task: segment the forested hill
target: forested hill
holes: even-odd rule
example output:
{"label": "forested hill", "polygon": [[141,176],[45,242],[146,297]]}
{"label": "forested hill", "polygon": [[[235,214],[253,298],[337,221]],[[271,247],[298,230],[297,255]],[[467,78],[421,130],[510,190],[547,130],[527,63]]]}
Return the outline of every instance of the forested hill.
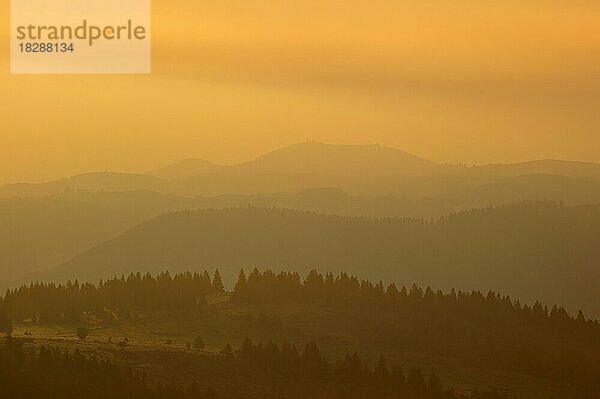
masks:
{"label": "forested hill", "polygon": [[600,271],[597,266],[600,253],[600,206],[566,207],[551,203],[533,202],[504,207],[470,211],[452,215],[433,222],[408,219],[374,219],[327,216],[295,211],[253,208],[178,212],[158,217],[139,226],[74,258],[48,274],[39,277],[47,280],[74,278],[85,280],[138,271],[179,271],[220,267],[226,282],[231,284],[240,268],[258,266],[307,272],[315,267],[323,271],[355,273],[375,280],[393,281],[404,284],[416,283],[444,288],[499,290],[528,302],[539,300],[566,305],[571,312],[581,309],[593,315],[600,315],[600,300],[597,288],[600,283]]}
{"label": "forested hill", "polygon": [[[444,387],[435,373],[424,376],[419,368],[409,369],[406,375],[398,365],[390,369],[383,358],[373,370],[367,369],[357,356],[348,355],[333,365],[328,363],[315,343],[310,341],[301,352],[286,342],[281,347],[271,342],[266,346],[261,343],[254,345],[248,338],[242,347],[234,352],[229,344],[218,356],[198,356],[197,362],[205,366],[203,372],[197,375],[198,380],[187,387],[172,381],[148,382],[144,374],[120,367],[111,361],[76,351],[72,353],[44,347],[32,352],[24,350],[22,342],[8,337],[5,343],[0,341],[0,382],[3,398],[35,399],[43,397],[49,399],[107,399],[246,399],[251,398],[274,399],[297,399],[323,397],[331,399],[356,399],[370,397],[397,399],[509,399],[508,395],[501,394],[496,390],[480,390],[467,395],[455,393],[452,389]],[[230,384],[229,390],[235,392],[225,395],[217,392],[210,386],[204,387],[204,378],[219,372],[222,382],[234,380],[243,382],[245,386]],[[268,379],[269,384],[265,386],[256,386],[257,378]],[[257,393],[249,394],[247,386],[252,386]]]}
{"label": "forested hill", "polygon": [[[400,287],[367,281],[345,273],[324,275],[312,270],[305,278],[294,272],[260,272],[256,269],[247,275],[241,271],[232,293],[225,293],[218,269],[211,279],[208,273],[161,274],[156,276],[137,274],[111,279],[95,284],[73,282],[63,285],[38,283],[8,291],[0,300],[0,333],[11,333],[13,321],[22,327],[42,323],[74,324],[92,320],[96,323],[123,323],[134,320],[138,323],[149,315],[166,312],[183,321],[209,309],[218,312],[218,308],[206,301],[211,297],[230,298],[229,304],[221,300],[222,316],[242,313],[244,309],[268,307],[279,311],[270,318],[263,314],[257,316],[256,325],[271,337],[289,334],[296,329],[284,329],[281,319],[289,321],[294,311],[289,305],[302,306],[303,323],[316,323],[324,334],[341,334],[353,343],[368,342],[372,351],[378,350],[396,354],[411,351],[423,355],[454,359],[480,370],[506,370],[524,375],[556,381],[574,388],[575,398],[596,398],[600,388],[600,324],[580,312],[574,317],[560,307],[549,307],[539,303],[530,306],[498,293],[464,292],[452,290],[448,292],[415,286]],[[272,344],[255,346],[246,338],[237,357],[251,362],[255,368],[295,379],[306,377],[306,372],[317,373],[309,377],[317,386],[340,382],[347,388],[351,382],[357,383],[353,392],[364,392],[377,387],[368,385],[379,378],[388,393],[377,397],[395,397],[393,389],[412,386],[410,374],[406,384],[401,372],[392,376],[381,358],[374,375],[363,366],[355,355],[339,359],[333,368],[324,361],[315,343],[307,342],[302,355],[312,365],[304,369],[299,353],[285,342],[281,348]],[[454,395],[407,395],[411,399],[452,399]],[[256,333],[249,325],[245,325],[247,334]],[[340,391],[335,397],[352,397]],[[231,347],[224,349],[232,357]]]}

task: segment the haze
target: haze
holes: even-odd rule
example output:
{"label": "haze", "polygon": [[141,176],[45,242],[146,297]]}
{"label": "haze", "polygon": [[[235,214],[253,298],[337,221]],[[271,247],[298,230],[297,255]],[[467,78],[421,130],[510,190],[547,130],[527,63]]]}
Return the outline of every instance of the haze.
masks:
{"label": "haze", "polygon": [[0,61],[0,182],[39,181],[94,170],[144,171],[191,156],[221,163],[241,162],[281,146],[310,139],[335,143],[375,143],[400,148],[433,161],[479,163],[547,158],[573,159],[600,162],[600,113],[596,112],[600,99],[600,3],[593,1],[532,1],[479,2],[470,0],[418,2],[410,1],[373,0],[284,2],[268,0],[153,2],[153,74],[148,76],[9,76],[8,39],[8,0],[0,2],[1,32]]}

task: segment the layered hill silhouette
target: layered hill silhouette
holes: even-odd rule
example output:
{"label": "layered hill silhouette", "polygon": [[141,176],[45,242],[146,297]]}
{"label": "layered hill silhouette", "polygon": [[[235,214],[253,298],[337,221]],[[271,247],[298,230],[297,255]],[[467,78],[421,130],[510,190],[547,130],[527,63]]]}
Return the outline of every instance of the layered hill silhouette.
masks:
{"label": "layered hill silhouette", "polygon": [[514,176],[534,174],[550,174],[584,178],[600,178],[600,164],[590,162],[570,161],[546,159],[544,160],[537,160],[517,163],[493,164],[475,167],[475,169],[484,173],[489,173],[501,176]]}
{"label": "layered hill silhouette", "polygon": [[435,163],[396,149],[373,145],[336,145],[316,143],[304,143],[282,148],[248,162],[235,165],[216,165],[200,159],[190,159],[143,174],[117,173],[91,173],[40,184],[11,184],[0,187],[0,197],[26,197],[52,195],[69,190],[108,191],[131,191],[146,190],[166,194],[189,196],[201,195],[212,196],[227,194],[256,194],[274,192],[294,192],[315,187],[325,187],[341,189],[351,194],[373,196],[392,195],[409,198],[459,196],[481,185],[497,183],[500,179],[530,175],[555,175],[577,179],[593,179],[600,182],[600,165],[586,162],[543,160],[511,164],[501,164],[477,166],[449,165]]}
{"label": "layered hill silhouette", "polygon": [[148,175],[169,179],[189,178],[200,175],[220,173],[230,174],[301,175],[366,176],[420,176],[443,175],[469,172],[482,175],[504,177],[537,174],[550,174],[584,178],[600,178],[600,165],[589,162],[567,161],[547,159],[516,163],[494,164],[470,167],[459,165],[440,164],[426,160],[400,150],[376,145],[338,145],[310,142],[286,147],[276,150],[251,161],[229,166],[217,165],[201,159],[189,159],[149,172]]}
{"label": "layered hill silhouette", "polygon": [[73,256],[121,233],[145,219],[139,214],[101,207],[92,204],[74,203],[46,200],[28,199],[26,200],[0,200],[0,280],[6,281],[22,277],[24,273],[53,266],[69,259]]}
{"label": "layered hill silhouette", "polygon": [[236,174],[293,175],[371,176],[404,175],[425,175],[442,172],[442,166],[397,149],[384,147],[376,145],[335,145],[311,142],[289,146],[259,157],[252,161],[230,166],[220,166],[212,164],[200,159],[190,159],[150,172],[149,175],[170,179],[187,178],[203,174],[222,173]]}
{"label": "layered hill silhouette", "polygon": [[[594,163],[548,160],[479,166],[445,165],[428,161],[399,150],[378,146],[346,146],[315,143],[304,143],[283,148],[238,165],[217,165],[201,160],[191,159],[144,174],[102,172],[85,174],[41,184],[14,184],[0,187],[0,233],[0,245],[5,249],[0,256],[0,280],[9,281],[37,271],[54,267],[142,222],[165,213],[187,210],[251,207],[289,209],[341,216],[435,218],[459,211],[536,200],[560,202],[570,206],[600,204],[600,165]],[[419,258],[408,258],[424,284],[441,278],[433,260],[434,251]],[[532,268],[513,253],[515,265],[534,275],[541,269]],[[553,258],[554,244],[539,250],[553,265],[559,258]],[[394,277],[395,264],[385,262],[375,267],[382,271],[381,278],[386,278],[385,268],[393,268],[389,276]],[[472,247],[482,252],[500,250],[475,240]],[[481,259],[485,268],[494,269],[495,259]],[[461,259],[449,256],[450,264],[460,268]],[[441,231],[437,223],[429,226],[427,231]],[[480,288],[477,280],[467,288]],[[542,260],[536,259],[532,262],[540,267]],[[431,243],[433,249],[444,243]],[[414,253],[414,248],[407,248],[407,254]],[[389,233],[393,237],[397,232],[392,229]],[[284,248],[293,252],[297,247]],[[375,254],[372,263],[379,262]],[[362,266],[356,265],[357,274]]]}
{"label": "layered hill silhouette", "polygon": [[205,160],[197,158],[190,158],[179,162],[159,168],[148,173],[148,175],[157,177],[163,179],[183,179],[205,174],[220,174],[225,172],[226,166],[214,164]]}
{"label": "layered hill silhouette", "polygon": [[219,267],[230,284],[240,268],[253,267],[296,270],[303,273],[315,267],[323,271],[359,273],[366,278],[410,285],[414,282],[444,288],[500,290],[528,301],[542,300],[546,302],[564,304],[571,310],[580,308],[593,315],[600,314],[598,287],[600,276],[596,261],[600,256],[600,206],[565,207],[550,203],[535,202],[511,206],[478,210],[452,215],[431,223],[409,219],[376,219],[335,217],[302,212],[247,208],[243,209],[188,211],[164,215],[137,226],[126,233],[79,255],[48,273],[37,276],[46,280],[76,278],[88,280],[136,271],[179,271]]}
{"label": "layered hill silhouette", "polygon": [[290,209],[345,216],[433,218],[460,210],[538,200],[561,202],[571,205],[600,204],[600,181],[589,178],[577,178],[559,175],[535,174],[499,179],[493,183],[479,185],[453,196],[424,197],[418,198],[391,196],[370,196],[349,194],[341,189],[321,187],[310,188],[295,192],[283,192],[251,194],[226,194],[215,196],[193,196],[189,197],[145,191],[105,192],[69,191],[44,198],[49,200],[92,204],[98,206],[133,213],[138,213],[148,217],[178,210],[242,207],[260,207]]}
{"label": "layered hill silhouette", "polygon": [[68,191],[47,197],[0,200],[0,232],[0,246],[5,249],[0,257],[0,280],[8,281],[21,278],[29,273],[53,267],[100,242],[114,237],[118,234],[144,221],[162,214],[176,211],[200,209],[220,209],[240,207],[254,207],[288,209],[343,216],[436,218],[461,209],[468,209],[528,200],[547,200],[562,201],[568,204],[587,204],[600,203],[600,183],[592,180],[549,175],[533,175],[503,179],[497,183],[480,186],[461,197],[409,199],[391,196],[375,197],[351,195],[339,189],[318,188],[292,193],[271,193],[248,195],[231,195],[185,197],[148,191],[110,192]]}
{"label": "layered hill silhouette", "polygon": [[39,197],[58,194],[68,191],[83,191],[100,192],[104,191],[109,192],[146,190],[159,192],[163,190],[164,181],[154,177],[146,175],[130,173],[102,172],[82,174],[45,183],[26,183],[6,184],[0,188],[0,198],[25,197]]}

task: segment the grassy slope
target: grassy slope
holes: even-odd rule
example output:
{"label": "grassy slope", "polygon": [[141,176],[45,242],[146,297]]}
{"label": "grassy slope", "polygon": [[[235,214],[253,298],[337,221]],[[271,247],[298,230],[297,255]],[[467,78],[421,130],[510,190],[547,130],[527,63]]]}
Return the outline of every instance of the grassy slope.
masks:
{"label": "grassy slope", "polygon": [[[91,327],[91,334],[84,343],[79,343],[75,337],[76,326],[45,325],[26,323],[16,326],[16,335],[26,337],[31,347],[42,345],[75,349],[110,357],[123,364],[145,372],[154,381],[172,380],[188,384],[195,380],[202,386],[212,386],[224,393],[239,389],[244,392],[260,393],[270,379],[257,371],[240,368],[216,353],[228,342],[235,348],[239,348],[245,336],[249,336],[254,340],[282,342],[285,338],[300,347],[310,340],[316,340],[323,351],[332,361],[346,353],[357,351],[362,359],[372,364],[381,352],[388,358],[405,366],[422,366],[425,372],[434,370],[440,374],[445,384],[464,391],[479,387],[495,386],[506,391],[517,392],[520,398],[547,398],[553,395],[558,398],[569,389],[556,382],[500,370],[487,370],[466,366],[453,359],[406,351],[401,352],[363,339],[345,325],[337,315],[330,310],[306,305],[264,306],[249,308],[231,304],[225,297],[215,298],[211,307],[183,318],[165,314],[148,315],[133,322],[117,322],[110,324],[96,324]],[[283,328],[275,333],[264,332],[248,319],[248,314],[256,315],[261,312],[278,314],[283,323]],[[202,351],[188,350],[185,343],[193,341],[196,336],[202,336],[208,346]],[[121,348],[115,344],[124,337],[129,338],[129,347]],[[24,336],[25,331],[32,332],[30,336]]]}

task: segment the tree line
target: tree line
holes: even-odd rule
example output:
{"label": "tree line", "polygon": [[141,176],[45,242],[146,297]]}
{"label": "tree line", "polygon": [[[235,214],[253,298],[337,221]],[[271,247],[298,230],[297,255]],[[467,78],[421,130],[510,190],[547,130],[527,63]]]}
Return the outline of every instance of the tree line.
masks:
{"label": "tree line", "polygon": [[344,273],[335,276],[330,273],[324,275],[314,270],[303,280],[296,272],[282,272],[277,274],[269,270],[262,272],[255,270],[247,276],[241,271],[232,294],[232,300],[241,304],[307,303],[331,310],[328,317],[336,319],[346,329],[366,341],[393,349],[418,351],[462,359],[479,367],[514,370],[537,376],[557,378],[579,385],[594,385],[595,392],[600,393],[596,382],[600,380],[600,322],[587,318],[581,310],[573,317],[561,306],[548,307],[537,302],[531,306],[492,291],[485,294],[478,291],[465,292],[453,290],[447,293],[417,286],[397,288],[395,284],[384,286],[381,281],[375,284]]}
{"label": "tree line", "polygon": [[218,269],[214,273],[212,279],[207,271],[200,273],[183,273],[172,276],[168,271],[154,276],[149,274],[133,273],[128,276],[115,277],[111,279],[101,280],[98,284],[86,283],[81,284],[77,281],[62,284],[37,282],[8,291],[0,300],[0,312],[4,312],[14,322],[29,319],[42,322],[78,322],[83,312],[97,312],[100,316],[107,310],[126,312],[131,310],[140,311],[185,311],[204,304],[206,295],[224,292],[223,282]]}
{"label": "tree line", "polygon": [[[248,338],[234,354],[228,345],[221,354],[235,365],[237,370],[245,367],[266,372],[291,382],[279,385],[287,387],[271,394],[252,395],[243,393],[226,397],[230,399],[321,398],[329,399],[346,398],[443,399],[504,399],[508,397],[495,391],[478,391],[469,395],[459,394],[443,386],[434,373],[426,379],[419,368],[411,369],[406,376],[398,366],[389,370],[383,357],[373,370],[369,370],[356,355],[348,355],[333,365],[326,362],[315,342],[309,342],[300,354],[294,346],[285,343],[280,347],[270,341],[267,345],[253,344]],[[186,387],[172,383],[159,382],[155,384],[150,383],[144,374],[120,367],[112,361],[84,354],[78,350],[74,352],[43,347],[37,350],[24,350],[22,341],[8,337],[0,346],[0,389],[3,396],[30,399],[42,397],[46,398],[77,399],[83,397],[93,399],[215,399],[226,399],[210,387],[203,389],[195,382]]]}
{"label": "tree line", "polygon": [[[558,379],[584,388],[596,395],[600,392],[600,323],[587,317],[581,312],[573,316],[560,306],[547,307],[538,302],[530,306],[495,292],[438,291],[413,285],[409,288],[370,282],[344,273],[336,275],[311,271],[304,280],[295,272],[255,271],[247,276],[242,269],[231,296],[232,301],[242,305],[249,304],[301,303],[329,310],[328,316],[360,339],[382,348],[403,351],[415,351],[456,358],[478,367],[518,371],[530,375]],[[63,322],[79,321],[85,312],[107,313],[107,309],[126,313],[130,311],[160,311],[183,312],[205,305],[207,295],[224,293],[223,282],[217,269],[211,278],[208,272],[171,275],[166,272],[155,276],[138,273],[102,281],[97,284],[72,282],[64,284],[35,283],[8,291],[0,300],[0,332],[10,335],[13,323],[29,319],[36,321]]]}
{"label": "tree line", "polygon": [[73,354],[67,351],[43,347],[33,352],[24,350],[22,341],[8,337],[5,342],[0,344],[0,396],[8,398],[35,399],[39,398],[56,399],[78,399],[82,398],[99,399],[218,399],[216,393],[211,389],[200,391],[195,384],[185,388],[172,384],[161,383],[151,386],[146,380],[145,375],[120,367],[111,361],[89,355],[85,355],[77,350]]}
{"label": "tree line", "polygon": [[[507,399],[509,395],[493,390],[476,391],[468,395],[457,393],[443,386],[438,376],[434,373],[424,376],[422,370],[417,367],[405,371],[398,365],[389,368],[385,358],[381,356],[376,366],[371,369],[355,354],[348,354],[333,363],[328,362],[316,343],[309,341],[301,352],[286,340],[281,346],[270,340],[266,345],[261,342],[253,343],[250,338],[246,338],[235,355],[250,367],[278,377],[283,377],[295,382],[296,384],[284,386],[279,393],[282,397],[301,397],[338,399],[367,398],[454,399]],[[297,386],[302,386],[303,393],[293,392]]]}

